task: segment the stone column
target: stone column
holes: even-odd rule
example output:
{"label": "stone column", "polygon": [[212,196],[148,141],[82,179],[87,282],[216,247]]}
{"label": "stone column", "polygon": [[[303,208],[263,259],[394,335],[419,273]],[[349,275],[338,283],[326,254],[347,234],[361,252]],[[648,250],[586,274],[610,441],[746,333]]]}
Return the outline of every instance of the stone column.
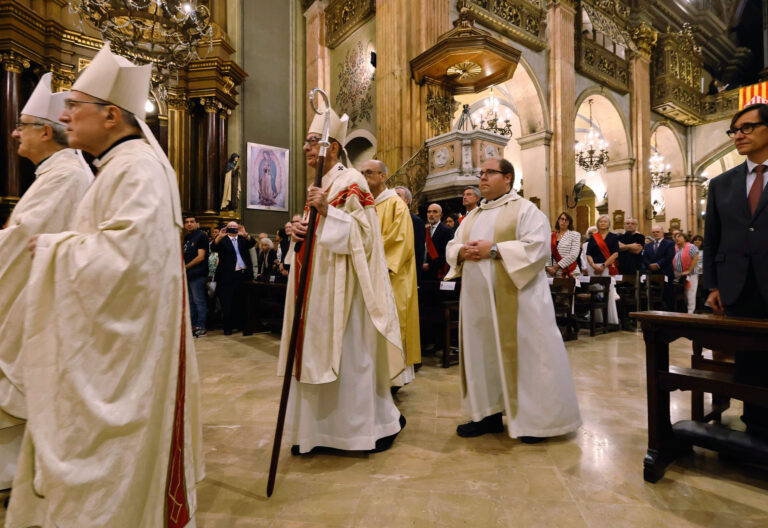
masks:
{"label": "stone column", "polygon": [[167,100],[168,112],[168,144],[167,149],[168,157],[176,172],[180,193],[182,210],[189,211],[194,209],[192,201],[193,196],[190,166],[191,148],[191,117],[189,111],[189,103],[184,94],[180,93],[170,93]]}
{"label": "stone column", "polygon": [[521,164],[524,169],[523,193],[526,198],[538,198],[540,202],[540,208],[546,214],[550,212],[551,208],[549,192],[550,190],[548,177],[549,171],[551,141],[554,134],[550,131],[542,131],[517,138],[521,151]]}
{"label": "stone column", "polygon": [[653,48],[657,39],[657,33],[648,23],[643,22],[633,28],[632,34],[639,50],[630,58],[631,72],[630,113],[630,130],[632,145],[632,151],[637,161],[633,166],[631,183],[633,191],[631,214],[637,218],[639,223],[638,231],[642,233],[650,233],[652,212],[650,171],[648,165],[651,154],[651,103],[650,62]]}
{"label": "stone column", "polygon": [[618,160],[608,162],[606,166],[606,189],[609,200],[609,211],[621,210],[625,212],[626,217],[636,216],[631,213],[632,209],[632,195],[631,176],[633,167],[635,164],[635,159],[629,158],[628,159]]}
{"label": "stone column", "polygon": [[[228,145],[228,112],[232,112],[227,108],[221,108],[217,113],[217,126],[218,148],[218,159],[217,176],[219,180],[223,182],[223,178],[226,165],[229,155],[227,151]],[[241,157],[241,168],[245,165],[243,160]],[[245,175],[245,171],[241,170],[241,174]],[[240,181],[236,183],[240,186]],[[238,202],[238,208],[241,206]],[[218,205],[216,209],[218,210]]]}
{"label": "stone column", "polygon": [[217,114],[220,104],[213,98],[202,98],[201,103],[205,110],[203,129],[204,168],[202,185],[203,189],[201,206],[203,214],[218,214],[220,206],[220,186],[219,151],[220,147],[219,140],[219,127]]}
{"label": "stone column", "polygon": [[678,218],[682,221],[680,229],[685,232],[690,228],[688,220],[688,191],[687,178],[683,177],[671,179],[668,188],[662,190],[662,195],[665,201],[665,223],[668,230],[669,228],[671,219]]}
{"label": "stone column", "polygon": [[[330,50],[325,44],[325,28],[326,22],[325,9],[327,5],[327,0],[316,0],[306,11],[304,15],[306,22],[306,85],[308,90],[318,87],[328,92],[330,88]],[[306,112],[308,127],[315,114],[307,100]],[[333,98],[333,93],[328,95]]]}
{"label": "stone column", "polygon": [[0,76],[0,196],[18,200],[21,193],[21,173],[16,142],[11,135],[15,127],[22,106],[21,95],[21,74],[25,68],[29,68],[30,62],[12,51],[1,55],[2,65]]}
{"label": "stone column", "polygon": [[549,45],[549,66],[548,85],[550,116],[550,128],[553,132],[550,153],[549,194],[549,216],[553,222],[561,211],[565,210],[565,194],[571,194],[574,185],[575,173],[575,121],[576,117],[575,96],[575,75],[574,36],[575,4],[574,0],[549,0],[547,19],[547,29]]}

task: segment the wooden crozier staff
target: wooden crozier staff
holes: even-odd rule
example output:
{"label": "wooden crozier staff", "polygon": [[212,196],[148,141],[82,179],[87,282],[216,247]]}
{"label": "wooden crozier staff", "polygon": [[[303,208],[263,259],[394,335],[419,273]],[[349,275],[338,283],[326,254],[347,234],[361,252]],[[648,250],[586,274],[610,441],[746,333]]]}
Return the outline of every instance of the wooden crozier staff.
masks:
{"label": "wooden crozier staff", "polygon": [[[303,242],[304,251],[300,271],[298,288],[296,292],[296,297],[291,336],[288,349],[280,403],[271,458],[267,488],[267,498],[273,493],[279,455],[287,408],[288,399],[294,363],[297,352],[297,344],[301,321],[301,317],[307,284],[309,266],[312,258],[315,228],[317,217],[317,211],[313,206],[310,211],[306,236]],[[309,97],[312,108],[318,114],[325,114],[322,137],[318,144],[320,148],[314,183],[314,187],[321,187],[324,170],[325,157],[329,146],[330,107],[328,95],[321,88],[315,88],[310,93]],[[325,102],[325,112],[319,111],[315,103],[315,96],[317,92]]]}

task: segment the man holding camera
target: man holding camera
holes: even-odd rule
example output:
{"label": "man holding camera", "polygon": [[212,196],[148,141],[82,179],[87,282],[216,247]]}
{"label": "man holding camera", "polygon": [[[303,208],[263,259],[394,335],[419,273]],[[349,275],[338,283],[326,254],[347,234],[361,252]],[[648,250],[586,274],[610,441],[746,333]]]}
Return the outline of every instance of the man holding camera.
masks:
{"label": "man holding camera", "polygon": [[256,243],[245,230],[243,226],[233,222],[229,222],[224,230],[223,228],[214,240],[211,250],[219,254],[219,262],[216,272],[217,291],[222,309],[223,329],[225,335],[231,335],[233,328],[243,329],[244,304],[244,293],[243,282],[253,281],[253,264],[249,251]]}

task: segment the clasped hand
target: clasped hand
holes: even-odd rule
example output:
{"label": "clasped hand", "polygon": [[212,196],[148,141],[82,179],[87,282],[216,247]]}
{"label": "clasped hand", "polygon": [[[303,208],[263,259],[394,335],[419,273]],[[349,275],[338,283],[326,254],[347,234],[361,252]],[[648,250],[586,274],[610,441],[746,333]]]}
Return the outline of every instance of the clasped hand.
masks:
{"label": "clasped hand", "polygon": [[476,241],[470,241],[465,243],[460,251],[460,256],[463,260],[476,261],[481,261],[479,260],[490,258],[490,250],[493,245],[493,241],[483,240]]}

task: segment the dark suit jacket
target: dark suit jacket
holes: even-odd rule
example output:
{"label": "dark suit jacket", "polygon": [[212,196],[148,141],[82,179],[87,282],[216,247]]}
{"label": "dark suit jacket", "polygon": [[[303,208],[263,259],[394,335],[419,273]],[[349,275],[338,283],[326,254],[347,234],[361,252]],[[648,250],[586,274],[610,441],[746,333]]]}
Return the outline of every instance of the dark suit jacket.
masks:
{"label": "dark suit jacket", "polygon": [[267,275],[275,273],[274,266],[276,259],[276,250],[272,249],[265,253],[264,251],[259,252],[257,258],[257,270],[259,270],[259,274]]}
{"label": "dark suit jacket", "polygon": [[[750,214],[746,188],[747,168],[746,162],[712,179],[709,185],[705,224],[704,261],[703,268],[705,288],[719,288],[722,303],[727,306],[735,303],[743,289],[748,271],[751,263],[753,273],[762,273],[768,264],[768,193],[763,192],[754,215]],[[768,301],[768,280],[758,280],[760,292],[764,300]]]}
{"label": "dark suit jacket", "polygon": [[[668,276],[671,282],[674,276],[674,272],[673,261],[675,253],[675,243],[669,239],[662,239],[657,250],[655,251],[653,242],[645,245],[643,253],[643,264],[645,269],[654,273],[659,273]],[[658,264],[660,269],[657,271],[650,270],[650,264]]]}
{"label": "dark suit jacket", "polygon": [[422,271],[422,265],[424,261],[425,245],[426,235],[425,224],[421,218],[411,212],[411,217],[413,225],[414,234],[415,254],[417,276],[417,280],[420,280]]}
{"label": "dark suit jacket", "polygon": [[[228,236],[224,236],[217,245],[214,240],[212,246],[212,250],[219,253],[219,262],[216,271],[215,278],[217,282],[222,282],[233,281],[235,278],[235,270],[237,262],[234,246]],[[253,238],[249,241],[247,238],[238,235],[237,239],[238,243],[239,251],[245,265],[245,277],[249,280],[253,280],[253,265],[249,250],[257,242]]]}
{"label": "dark suit jacket", "polygon": [[[439,222],[432,237],[432,241],[438,254],[437,259],[432,259],[426,251],[426,261],[429,265],[429,270],[424,273],[424,278],[428,280],[438,280],[437,273],[446,263],[446,248],[447,244],[453,237],[452,229]],[[428,223],[423,231],[426,239],[426,229],[429,228]]]}

